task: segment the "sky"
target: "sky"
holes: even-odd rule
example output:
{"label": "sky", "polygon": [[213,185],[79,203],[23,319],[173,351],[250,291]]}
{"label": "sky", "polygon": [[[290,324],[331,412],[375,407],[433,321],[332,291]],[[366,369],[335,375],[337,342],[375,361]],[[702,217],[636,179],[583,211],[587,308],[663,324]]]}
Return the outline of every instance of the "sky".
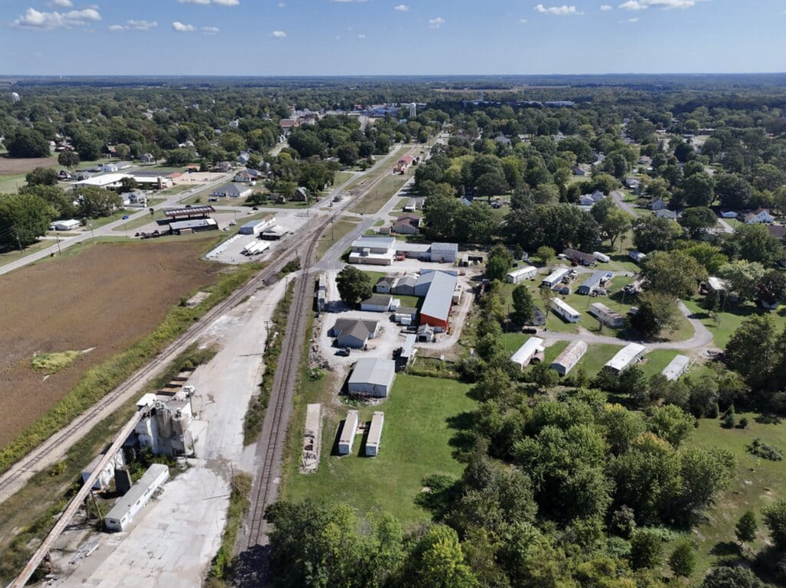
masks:
{"label": "sky", "polygon": [[9,75],[439,75],[658,73],[750,73],[786,71],[786,0],[576,0],[572,2],[513,0],[99,0],[99,5],[73,0],[1,0],[0,5],[0,74]]}

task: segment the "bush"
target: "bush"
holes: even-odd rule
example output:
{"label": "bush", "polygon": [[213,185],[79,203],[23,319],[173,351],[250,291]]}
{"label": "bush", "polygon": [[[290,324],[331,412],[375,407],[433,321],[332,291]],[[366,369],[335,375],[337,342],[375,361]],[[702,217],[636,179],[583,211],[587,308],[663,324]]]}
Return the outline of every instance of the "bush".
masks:
{"label": "bush", "polygon": [[632,538],[631,543],[630,561],[631,565],[634,569],[653,568],[657,567],[661,562],[662,548],[662,543],[659,534],[648,529],[643,529],[635,532]]}
{"label": "bush", "polygon": [[781,461],[783,458],[783,452],[774,446],[763,441],[758,437],[753,439],[751,443],[747,447],[748,452],[758,457],[772,461]]}

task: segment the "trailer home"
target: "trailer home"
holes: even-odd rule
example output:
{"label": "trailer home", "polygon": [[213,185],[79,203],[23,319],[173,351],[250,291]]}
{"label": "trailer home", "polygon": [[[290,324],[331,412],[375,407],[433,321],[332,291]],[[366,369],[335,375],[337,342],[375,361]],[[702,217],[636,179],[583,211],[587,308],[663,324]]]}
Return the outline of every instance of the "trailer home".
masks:
{"label": "trailer home", "polygon": [[513,284],[518,284],[525,280],[534,279],[537,274],[537,269],[533,266],[524,266],[526,267],[519,268],[506,274],[506,282]]}
{"label": "trailer home", "polygon": [[550,302],[551,309],[566,322],[573,323],[578,323],[581,319],[581,314],[562,300],[558,298],[553,298]]}

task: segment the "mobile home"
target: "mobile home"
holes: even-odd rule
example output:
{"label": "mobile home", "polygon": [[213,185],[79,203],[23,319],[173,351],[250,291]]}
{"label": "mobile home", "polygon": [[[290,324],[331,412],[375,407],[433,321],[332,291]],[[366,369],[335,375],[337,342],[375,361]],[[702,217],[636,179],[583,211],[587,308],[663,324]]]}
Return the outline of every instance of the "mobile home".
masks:
{"label": "mobile home", "polygon": [[519,348],[511,358],[511,362],[518,365],[522,369],[526,368],[532,361],[543,361],[543,355],[545,350],[543,346],[544,340],[537,337],[531,337]]}
{"label": "mobile home", "polygon": [[567,348],[557,357],[550,367],[558,372],[562,376],[567,375],[586,353],[588,348],[586,342],[582,341],[576,341],[569,344]]}
{"label": "mobile home", "polygon": [[556,268],[553,272],[542,281],[542,286],[547,287],[552,289],[559,285],[562,281],[568,274],[570,270],[567,268]]}
{"label": "mobile home", "polygon": [[624,316],[601,303],[595,303],[590,306],[590,313],[598,319],[598,321],[610,327],[617,328],[624,326],[625,322]]}
{"label": "mobile home", "polygon": [[646,351],[645,347],[639,344],[631,343],[618,352],[614,357],[605,364],[605,367],[610,369],[615,372],[620,373],[641,359]]}
{"label": "mobile home", "polygon": [[553,311],[567,322],[572,323],[578,323],[581,319],[581,314],[559,298],[554,298],[550,300],[550,305]]}
{"label": "mobile home", "polygon": [[347,455],[351,453],[357,431],[359,420],[359,412],[356,410],[349,410],[341,431],[338,444],[338,451],[339,455]]}
{"label": "mobile home", "polygon": [[519,268],[506,274],[506,280],[508,283],[517,284],[525,280],[534,279],[537,274],[537,269],[533,266],[524,266],[526,267]]}
{"label": "mobile home", "polygon": [[384,423],[384,413],[380,411],[375,411],[370,424],[368,436],[365,447],[365,455],[368,457],[373,457],[378,455],[381,441],[381,436]]}
{"label": "mobile home", "polygon": [[670,381],[677,381],[688,369],[690,362],[689,357],[682,355],[677,355],[661,373]]}

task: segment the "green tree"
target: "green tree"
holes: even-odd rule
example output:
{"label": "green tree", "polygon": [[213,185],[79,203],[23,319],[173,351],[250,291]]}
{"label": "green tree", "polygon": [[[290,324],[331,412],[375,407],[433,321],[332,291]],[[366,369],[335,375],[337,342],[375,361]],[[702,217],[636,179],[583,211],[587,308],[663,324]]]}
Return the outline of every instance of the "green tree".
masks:
{"label": "green tree", "polygon": [[675,300],[672,296],[656,292],[645,292],[639,296],[639,302],[638,311],[630,319],[631,326],[646,338],[657,337],[664,329],[672,329],[678,327],[680,313]]}
{"label": "green tree", "polygon": [[348,265],[338,273],[336,280],[337,288],[342,301],[351,307],[356,307],[361,301],[366,299],[372,295],[373,289],[372,281],[368,274],[352,266]]}
{"label": "green tree", "polygon": [[80,186],[76,193],[77,209],[78,215],[84,218],[96,218],[108,216],[123,203],[117,193],[94,186]]}
{"label": "green tree", "polygon": [[725,566],[710,570],[701,585],[701,588],[766,588],[764,583],[756,577],[750,569],[742,567],[725,567]]}
{"label": "green tree", "polygon": [[512,294],[514,311],[513,314],[513,320],[518,325],[525,325],[531,323],[535,308],[533,299],[528,288],[525,284],[519,284],[514,289]]}
{"label": "green tree", "polygon": [[475,181],[475,186],[478,196],[485,197],[489,199],[493,196],[504,195],[510,190],[504,175],[501,171],[493,171],[482,175]]}
{"label": "green tree", "polygon": [[772,540],[775,546],[781,551],[786,550],[786,500],[781,499],[773,504],[763,509],[762,514],[765,525],[768,529]]}
{"label": "green tree", "polygon": [[728,257],[722,253],[719,248],[708,243],[692,243],[687,247],[680,249],[683,253],[694,258],[699,264],[705,268],[709,275],[716,275],[719,269],[729,261]]}
{"label": "green tree", "polygon": [[50,186],[55,186],[58,182],[58,173],[52,168],[37,167],[26,175],[26,181],[28,186],[35,186],[39,185]]}
{"label": "green tree", "polygon": [[753,191],[751,185],[742,177],[737,174],[721,174],[717,177],[715,190],[723,208],[735,211],[748,207],[753,197]]}
{"label": "green tree", "polygon": [[680,446],[682,442],[690,438],[693,432],[695,424],[695,419],[678,407],[673,405],[668,405],[661,407],[656,407],[650,410],[647,422],[649,430],[668,442],[676,448]]}
{"label": "green tree", "polygon": [[546,246],[542,246],[538,248],[533,257],[539,260],[541,264],[545,266],[549,264],[552,259],[556,256],[556,252],[553,248]]}
{"label": "green tree", "polygon": [[660,536],[653,531],[646,529],[641,529],[634,532],[631,540],[630,559],[631,566],[636,570],[643,569],[651,569],[656,567],[661,564],[662,550],[662,544]]}
{"label": "green tree", "polygon": [[740,260],[725,265],[719,269],[718,275],[726,281],[730,292],[735,293],[741,302],[755,299],[757,292],[758,285],[766,273],[765,268],[759,263]]}
{"label": "green tree", "polygon": [[49,157],[51,153],[49,143],[44,136],[35,130],[24,128],[20,128],[5,139],[4,143],[8,151],[9,156],[15,158],[36,158]]}
{"label": "green tree", "polygon": [[504,280],[506,275],[514,263],[513,257],[508,248],[502,245],[495,245],[490,251],[486,267],[486,277],[490,280]]}
{"label": "green tree", "polygon": [[605,235],[610,240],[610,246],[614,248],[617,239],[628,231],[631,226],[631,217],[625,212],[620,209],[616,209],[609,212],[609,213],[601,224],[601,228]]}
{"label": "green tree", "polygon": [[784,257],[784,253],[782,245],[776,238],[771,235],[766,227],[759,224],[749,225],[745,224],[738,227],[734,234],[733,239],[739,246],[739,253],[740,257],[748,261],[761,263],[765,265],[770,265],[778,262]]}
{"label": "green tree", "polygon": [[69,169],[73,169],[77,167],[80,162],[79,155],[74,151],[62,151],[58,156],[58,162],[60,165]]}
{"label": "green tree", "polygon": [[674,548],[668,560],[669,566],[675,577],[689,578],[692,574],[696,565],[696,556],[693,548],[689,541],[683,540],[678,543]]}
{"label": "green tree", "polygon": [[778,270],[770,270],[761,277],[756,287],[756,294],[759,299],[772,305],[782,300],[786,297],[786,276]]}
{"label": "green tree", "polygon": [[667,219],[654,216],[646,216],[638,219],[635,223],[633,228],[634,232],[634,243],[637,249],[644,253],[649,253],[656,250],[666,250],[670,249],[675,240],[682,235],[682,229],[676,222]]}
{"label": "green tree", "polygon": [[693,239],[698,239],[708,231],[717,225],[718,221],[714,212],[708,207],[701,207],[690,208],[684,211],[681,218],[679,220],[679,224],[685,228]]}
{"label": "green tree", "polygon": [[410,580],[407,585],[419,588],[472,588],[477,586],[477,580],[464,559],[464,555],[455,530],[445,525],[437,525],[430,528],[427,532],[418,542],[413,551],[410,563],[408,576]]}
{"label": "green tree", "polygon": [[754,315],[747,318],[733,334],[726,347],[726,361],[728,366],[741,374],[749,385],[756,389],[765,388],[770,379],[770,371],[775,360],[775,351],[777,344],[777,333],[773,318],[768,315],[758,316]]}
{"label": "green tree", "polygon": [[0,243],[6,247],[26,247],[34,243],[45,234],[51,222],[56,216],[56,211],[43,199],[33,194],[0,195],[0,225],[3,229],[0,233]]}
{"label": "green tree", "polygon": [[695,259],[678,250],[671,252],[656,251],[647,258],[643,265],[642,274],[648,281],[648,288],[653,291],[671,296],[675,298],[690,298],[698,292],[698,283],[706,280],[708,276],[706,271]]}
{"label": "green tree", "polygon": [[56,218],[63,219],[70,219],[76,216],[77,211],[72,193],[66,191],[58,186],[35,185],[37,186],[25,186],[20,189],[20,194],[29,194],[37,196],[41,198],[54,208],[56,212]]}
{"label": "green tree", "polygon": [[748,510],[741,515],[735,527],[735,535],[739,543],[744,544],[749,544],[755,541],[758,528],[758,524],[757,519],[753,511]]}

